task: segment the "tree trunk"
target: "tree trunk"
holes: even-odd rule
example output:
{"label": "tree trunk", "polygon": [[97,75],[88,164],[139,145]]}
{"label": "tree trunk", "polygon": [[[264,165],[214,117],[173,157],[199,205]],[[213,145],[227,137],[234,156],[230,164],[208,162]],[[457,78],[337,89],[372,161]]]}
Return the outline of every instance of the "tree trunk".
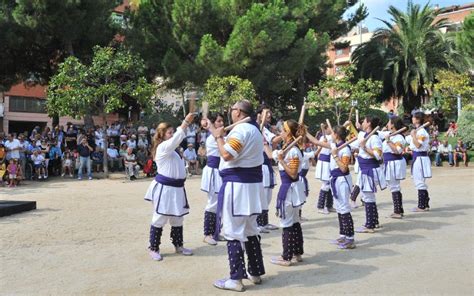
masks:
{"label": "tree trunk", "polygon": [[304,97],[306,93],[306,89],[305,82],[304,73],[302,70],[298,78],[297,85],[297,97],[295,102],[297,110],[301,110],[302,107],[304,103]]}
{"label": "tree trunk", "polygon": [[84,118],[84,122],[85,128],[89,128],[94,127],[94,122],[93,118],[91,114],[85,114],[83,120]]}
{"label": "tree trunk", "polygon": [[108,146],[107,129],[106,114],[104,113],[102,114],[103,124],[103,136],[104,142],[103,140],[104,146],[103,159],[103,163],[104,177],[107,178],[109,177],[108,166],[108,159],[107,150]]}

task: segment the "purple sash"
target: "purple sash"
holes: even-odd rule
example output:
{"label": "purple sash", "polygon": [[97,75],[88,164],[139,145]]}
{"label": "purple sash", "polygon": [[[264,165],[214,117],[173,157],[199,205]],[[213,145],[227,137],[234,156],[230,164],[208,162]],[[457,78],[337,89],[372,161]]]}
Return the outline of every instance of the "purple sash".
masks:
{"label": "purple sash", "polygon": [[163,185],[168,186],[180,188],[180,187],[184,187],[184,184],[186,179],[175,179],[171,178],[158,174],[155,177],[155,181]]}
{"label": "purple sash", "polygon": [[318,160],[326,162],[330,162],[330,155],[326,154],[320,154],[319,153]]}
{"label": "purple sash", "polygon": [[389,153],[383,153],[383,155],[384,163],[387,164],[387,162],[392,161],[400,160],[404,158],[403,157],[401,154]]}
{"label": "purple sash", "polygon": [[307,174],[309,170],[307,169],[302,169],[299,174],[302,178],[305,186],[305,195],[308,196],[309,194],[309,190],[308,181],[306,177]]}
{"label": "purple sash", "polygon": [[[426,151],[413,151],[412,158],[413,156],[413,159],[411,169],[411,174],[413,174],[413,167],[415,162],[418,157],[423,157],[428,156],[428,152]],[[422,173],[424,177],[424,170]],[[423,165],[422,168],[423,170]]]}
{"label": "purple sash", "polygon": [[218,238],[222,225],[222,215],[225,189],[228,182],[245,183],[261,183],[263,178],[261,165],[256,167],[246,168],[239,168],[241,167],[224,169],[218,172],[222,178],[222,185],[218,194],[218,199],[216,215],[216,229],[214,234],[214,238]]}
{"label": "purple sash", "polygon": [[[186,191],[184,187],[184,184],[186,179],[175,179],[171,178],[158,174],[155,177],[155,181],[160,184],[164,186],[169,186],[179,188],[183,188],[184,191],[186,204],[185,204],[184,208],[189,209],[189,206],[187,198]],[[160,204],[161,198],[161,192],[160,190],[159,198],[156,207],[156,213],[159,214],[158,209]]]}
{"label": "purple sash", "polygon": [[285,219],[285,214],[284,205],[288,190],[290,189],[292,183],[296,182],[300,179],[292,179],[285,171],[281,170],[279,170],[282,183],[279,190],[277,197],[277,204],[276,208],[280,218]]}
{"label": "purple sash", "polygon": [[207,156],[207,166],[211,168],[218,169],[219,167],[220,161],[220,157],[214,156]]}
{"label": "purple sash", "polygon": [[274,172],[272,167],[272,163],[271,161],[268,157],[266,153],[265,152],[263,153],[264,161],[263,165],[266,165],[268,168],[270,176],[270,184],[268,188],[274,188],[275,186],[274,176]]}
{"label": "purple sash", "polygon": [[336,182],[338,177],[341,177],[349,175],[349,170],[347,173],[343,173],[340,169],[341,168],[337,168],[330,171],[331,177],[331,179],[330,184],[333,195],[333,197],[337,199],[338,198],[337,193],[337,188],[335,185]]}
{"label": "purple sash", "polygon": [[[366,175],[369,179],[370,186],[371,192],[376,192],[377,190],[375,182],[375,178],[374,176],[373,169],[375,169],[379,167],[379,162],[374,158],[366,159],[359,156],[357,158],[359,164],[361,175]],[[361,190],[363,191],[364,184],[361,184],[362,186]]]}

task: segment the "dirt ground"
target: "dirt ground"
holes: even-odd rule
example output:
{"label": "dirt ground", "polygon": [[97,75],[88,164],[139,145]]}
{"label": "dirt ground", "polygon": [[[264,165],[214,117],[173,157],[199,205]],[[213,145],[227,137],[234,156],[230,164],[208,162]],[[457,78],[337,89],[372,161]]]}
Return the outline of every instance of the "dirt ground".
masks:
{"label": "dirt ground", "polygon": [[[121,179],[83,181],[56,179],[41,183],[31,182],[14,189],[0,188],[0,199],[15,200],[37,200],[37,210],[0,218],[0,294],[52,294],[56,295],[69,294],[230,294],[212,287],[213,280],[229,275],[225,244],[221,242],[218,246],[207,246],[202,241],[203,210],[206,202],[205,194],[199,190],[200,178],[194,175],[186,183],[191,212],[185,219],[185,246],[194,249],[195,255],[189,258],[176,255],[169,239],[169,227],[165,228],[162,243],[163,262],[153,262],[146,251],[152,209],[152,205],[142,199],[151,179],[143,179],[132,182]],[[390,191],[386,190],[377,195],[381,228],[377,233],[356,235],[357,248],[353,250],[339,250],[328,242],[338,236],[337,214],[323,215],[316,213],[315,204],[320,185],[314,178],[314,168],[310,175],[310,197],[303,210],[303,216],[308,219],[303,225],[305,248],[304,262],[290,267],[281,267],[270,264],[269,259],[281,252],[281,230],[263,235],[262,242],[266,271],[263,284],[258,286],[246,281],[247,293],[268,294],[471,294],[474,289],[473,279],[474,271],[474,195],[474,170],[470,168],[433,168],[434,178],[429,181],[432,210],[428,213],[407,213],[403,221],[386,218],[392,211]],[[409,178],[402,183],[405,210],[416,206],[416,192]],[[358,207],[353,213],[355,225],[360,226],[364,221],[364,210]],[[277,219],[272,215],[271,222],[277,224]],[[276,194],[274,189],[273,209]]]}

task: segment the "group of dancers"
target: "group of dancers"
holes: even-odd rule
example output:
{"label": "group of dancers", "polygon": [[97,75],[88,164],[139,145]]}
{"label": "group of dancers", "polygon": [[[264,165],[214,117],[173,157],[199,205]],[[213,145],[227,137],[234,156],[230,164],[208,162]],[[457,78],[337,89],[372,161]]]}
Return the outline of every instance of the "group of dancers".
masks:
{"label": "group of dancers", "polygon": [[[338,215],[339,235],[333,242],[341,249],[355,249],[354,232],[373,233],[379,226],[376,198],[377,187],[382,190],[389,186],[392,193],[394,211],[391,217],[399,220],[404,215],[400,182],[406,175],[406,162],[402,155],[403,147],[408,143],[413,153],[412,177],[418,192],[418,206],[413,211],[420,212],[429,211],[429,197],[425,179],[431,177],[430,161],[427,154],[429,147],[429,134],[423,127],[423,113],[413,115],[414,130],[406,137],[399,133],[403,125],[400,118],[392,117],[387,125],[387,131],[379,131],[380,119],[369,115],[364,118],[356,139],[348,143],[348,129],[343,126],[323,126],[321,136],[317,139],[309,134],[302,121],[286,120],[278,136],[271,132],[269,126],[272,116],[270,108],[262,104],[255,112],[251,102],[242,99],[229,110],[233,125],[232,129],[224,128],[224,115],[217,113],[202,119],[200,124],[212,134],[206,139],[207,164],[202,173],[201,190],[207,193],[207,202],[204,213],[204,242],[210,245],[217,245],[219,240],[226,240],[229,262],[230,276],[216,281],[213,286],[224,290],[244,291],[243,278],[257,284],[263,283],[261,277],[265,271],[259,234],[282,228],[282,254],[271,258],[270,263],[282,266],[290,266],[303,260],[303,233],[301,225],[301,209],[309,194],[307,176],[310,158],[318,158],[315,177],[322,182],[317,207],[322,213],[328,213],[334,207]],[[190,212],[184,186],[186,174],[184,163],[177,149],[185,137],[187,127],[193,122],[195,114],[190,112],[176,131],[167,123],[159,123],[153,142],[154,159],[157,164],[157,175],[148,188],[145,198],[153,203],[153,215],[150,230],[149,252],[153,260],[161,261],[160,245],[163,228],[168,223],[171,227],[171,239],[177,253],[188,256],[194,253],[183,245],[183,217]],[[275,208],[280,221],[279,227],[269,223],[270,204],[276,180],[272,166],[272,159],[278,163],[280,182]],[[365,224],[355,230],[351,214],[358,191],[362,195],[366,217]],[[354,149],[357,153],[355,165],[357,180],[353,187],[349,167]],[[317,151],[303,152],[304,144],[308,141],[319,147]],[[281,149],[274,149],[281,143]],[[247,254],[247,267],[244,259]]]}

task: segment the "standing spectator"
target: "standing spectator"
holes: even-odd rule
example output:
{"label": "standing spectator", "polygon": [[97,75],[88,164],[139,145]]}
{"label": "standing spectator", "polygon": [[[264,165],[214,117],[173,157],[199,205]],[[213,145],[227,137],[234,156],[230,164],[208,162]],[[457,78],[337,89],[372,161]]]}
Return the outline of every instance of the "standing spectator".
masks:
{"label": "standing spectator", "polygon": [[21,144],[19,140],[13,137],[13,134],[9,133],[11,134],[8,134],[7,139],[4,144],[5,147],[7,152],[6,159],[8,161],[11,159],[16,159],[17,161],[20,157]]}
{"label": "standing spectator", "polygon": [[132,150],[135,150],[137,146],[136,135],[132,134],[129,140],[127,140],[127,146],[128,148],[132,148]]}
{"label": "standing spectator", "polygon": [[127,153],[124,158],[124,163],[125,167],[126,175],[130,180],[135,180],[138,178],[139,172],[139,166],[137,163],[135,155],[133,153],[133,148],[128,147],[130,148],[127,149]]}
{"label": "standing spectator", "polygon": [[197,151],[198,157],[199,165],[201,169],[205,167],[207,162],[207,153],[206,149],[205,142],[201,142],[200,146],[198,149],[198,153]]}
{"label": "standing spectator", "polygon": [[41,145],[39,146],[45,159],[45,174],[44,179],[48,178],[49,173],[49,169],[50,153],[49,155],[50,149],[50,144],[48,143],[44,140],[42,140],[41,143]]}
{"label": "standing spectator", "polygon": [[458,161],[461,157],[463,161],[465,166],[467,167],[468,166],[467,151],[467,147],[460,138],[459,138],[457,142],[457,145],[455,146],[454,161],[455,166],[457,167],[459,166]]}
{"label": "standing spectator", "polygon": [[108,163],[109,167],[113,173],[116,169],[121,170],[122,168],[122,159],[118,151],[115,147],[115,144],[112,142],[107,150],[108,159]]}
{"label": "standing spectator", "polygon": [[18,166],[16,160],[16,159],[11,158],[9,161],[9,166],[8,164],[7,169],[9,177],[9,187],[14,187],[16,186],[16,182],[17,176]]}
{"label": "standing spectator", "polygon": [[51,146],[50,144],[49,157],[50,161],[49,162],[49,166],[51,169],[52,174],[53,172],[53,176],[57,176],[60,174],[61,162],[61,152],[59,148],[58,149],[57,144],[54,140]]}
{"label": "standing spectator", "polygon": [[91,155],[92,163],[93,166],[96,170],[96,172],[101,172],[101,170],[103,163],[103,153],[99,146],[97,146],[96,145],[94,153],[93,151]]}
{"label": "standing spectator", "polygon": [[77,148],[79,155],[80,161],[78,173],[78,180],[82,180],[82,179],[84,164],[87,168],[87,172],[89,180],[92,180],[91,165],[91,153],[93,149],[88,143],[87,138],[83,137],[81,143]]}
{"label": "standing spectator", "polygon": [[20,134],[18,138],[19,142],[20,142],[21,148],[19,152],[20,157],[19,160],[19,165],[23,173],[25,172],[27,160],[27,156],[30,152],[32,147],[30,147],[30,144],[26,141],[25,140],[25,136],[21,134]]}
{"label": "standing spectator", "polygon": [[72,125],[69,125],[65,136],[65,140],[66,146],[70,151],[72,151],[77,148],[77,144],[76,140],[77,134]]}
{"label": "standing spectator", "polygon": [[443,140],[440,144],[435,155],[435,162],[436,166],[441,166],[442,164],[442,158],[447,158],[450,166],[452,167],[453,165],[453,152],[451,144],[449,144],[447,140]]}

